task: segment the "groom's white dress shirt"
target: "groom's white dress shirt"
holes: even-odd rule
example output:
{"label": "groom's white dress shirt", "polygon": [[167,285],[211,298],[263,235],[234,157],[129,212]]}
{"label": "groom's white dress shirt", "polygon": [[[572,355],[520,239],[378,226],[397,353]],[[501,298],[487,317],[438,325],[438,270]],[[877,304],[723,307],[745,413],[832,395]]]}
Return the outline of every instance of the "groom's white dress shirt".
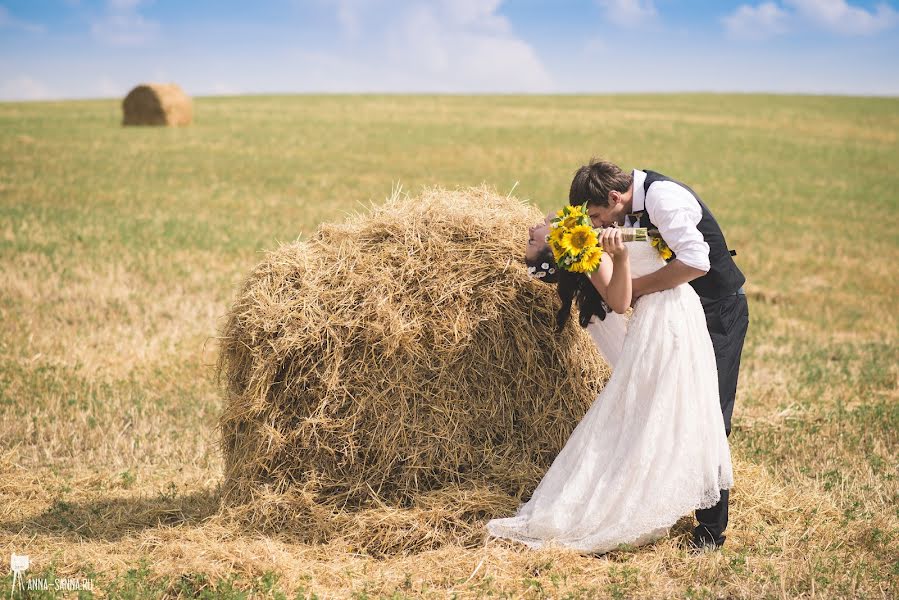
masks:
{"label": "groom's white dress shirt", "polygon": [[[658,181],[652,184],[648,195],[644,189],[646,175],[644,171],[635,169],[633,173],[633,194],[632,213],[646,210],[652,223],[656,225],[663,239],[676,255],[677,260],[689,266],[706,272],[710,269],[709,248],[697,226],[702,217],[702,210],[696,198],[685,189],[676,183],[669,181]],[[629,215],[626,219],[625,226],[635,226]]]}

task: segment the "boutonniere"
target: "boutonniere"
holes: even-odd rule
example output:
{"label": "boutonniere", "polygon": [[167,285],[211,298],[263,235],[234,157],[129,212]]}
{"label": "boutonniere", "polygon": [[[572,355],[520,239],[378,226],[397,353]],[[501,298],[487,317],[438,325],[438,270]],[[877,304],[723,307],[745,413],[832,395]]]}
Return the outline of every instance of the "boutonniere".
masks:
{"label": "boutonniere", "polygon": [[[659,254],[665,261],[669,261],[674,255],[673,251],[672,251],[656,229],[650,230],[650,236],[649,236],[651,245],[657,250]],[[645,209],[634,212],[627,215],[632,221],[636,219],[638,224],[643,224],[639,221],[646,213]]]}
{"label": "boutonniere", "polygon": [[661,236],[654,237],[650,237],[650,242],[653,247],[658,251],[662,259],[669,261],[674,255],[673,251],[669,248],[667,244]]}

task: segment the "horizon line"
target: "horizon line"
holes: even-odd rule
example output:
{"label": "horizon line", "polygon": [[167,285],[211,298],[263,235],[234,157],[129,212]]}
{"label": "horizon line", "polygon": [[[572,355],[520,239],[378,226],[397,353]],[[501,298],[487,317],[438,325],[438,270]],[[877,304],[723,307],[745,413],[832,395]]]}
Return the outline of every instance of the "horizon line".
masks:
{"label": "horizon line", "polygon": [[[861,93],[797,91],[750,91],[728,90],[722,91],[700,90],[667,91],[580,91],[534,92],[521,91],[507,92],[496,91],[478,92],[388,91],[288,91],[225,93],[204,93],[192,94],[185,92],[191,98],[289,97],[338,96],[350,97],[375,96],[443,97],[601,97],[624,96],[685,96],[694,95],[717,96],[759,96],[882,99],[899,99],[899,92],[891,93]],[[129,93],[130,89],[119,96],[63,96],[56,98],[10,99],[0,98],[0,104],[31,103],[74,102],[122,100]],[[150,84],[145,82],[134,86]]]}

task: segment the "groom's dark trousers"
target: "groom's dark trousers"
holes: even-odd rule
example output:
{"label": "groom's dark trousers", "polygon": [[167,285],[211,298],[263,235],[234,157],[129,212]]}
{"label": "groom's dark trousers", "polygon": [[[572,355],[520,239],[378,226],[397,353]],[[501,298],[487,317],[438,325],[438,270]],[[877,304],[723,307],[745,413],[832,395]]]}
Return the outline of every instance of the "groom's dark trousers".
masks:
{"label": "groom's dark trousers", "polygon": [[[710,270],[704,275],[690,282],[702,302],[717,364],[720,402],[726,433],[729,437],[742,349],[748,326],[748,306],[742,287],[746,280],[732,258],[736,253],[728,249],[723,232],[709,209],[692,189],[685,185],[656,172],[645,170],[644,192],[647,197],[654,182],[665,181],[674,182],[685,189],[696,199],[703,213],[697,227],[709,247]],[[696,511],[696,517],[699,523],[694,532],[694,540],[702,545],[713,543],[720,546],[724,541],[723,533],[727,527],[729,490],[721,490],[720,502],[711,508]],[[658,230],[645,211],[639,211],[647,217],[645,224],[641,215],[640,225]]]}
{"label": "groom's dark trousers", "polygon": [[[711,299],[700,297],[704,309],[708,327],[715,353],[718,373],[719,396],[727,437],[731,431],[731,422],[737,385],[742,349],[749,322],[747,300],[741,288],[738,292],[721,298]],[[723,534],[727,526],[728,514],[729,490],[721,490],[721,499],[717,504],[709,508],[696,511],[696,517],[699,524],[696,532],[703,540],[721,545],[724,541]]]}

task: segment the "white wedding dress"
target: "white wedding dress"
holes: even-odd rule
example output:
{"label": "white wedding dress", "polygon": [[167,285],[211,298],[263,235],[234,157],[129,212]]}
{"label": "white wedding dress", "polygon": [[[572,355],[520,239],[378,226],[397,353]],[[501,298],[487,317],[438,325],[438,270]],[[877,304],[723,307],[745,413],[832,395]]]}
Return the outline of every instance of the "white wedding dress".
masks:
{"label": "white wedding dress", "polygon": [[[640,298],[627,325],[626,334],[609,381],[575,429],[530,498],[513,517],[490,520],[486,526],[491,536],[519,541],[531,547],[560,546],[591,553],[606,553],[621,544],[641,545],[666,535],[670,525],[696,509],[709,507],[719,502],[721,489],[729,489],[733,483],[730,453],[719,402],[715,356],[700,300],[690,285],[685,284]],[[649,274],[666,264],[648,242],[627,243],[633,278]]]}
{"label": "white wedding dress", "polygon": [[610,367],[614,368],[620,357],[627,326],[624,315],[612,312],[608,312],[602,320],[594,316],[588,324],[587,330],[604,360]]}

